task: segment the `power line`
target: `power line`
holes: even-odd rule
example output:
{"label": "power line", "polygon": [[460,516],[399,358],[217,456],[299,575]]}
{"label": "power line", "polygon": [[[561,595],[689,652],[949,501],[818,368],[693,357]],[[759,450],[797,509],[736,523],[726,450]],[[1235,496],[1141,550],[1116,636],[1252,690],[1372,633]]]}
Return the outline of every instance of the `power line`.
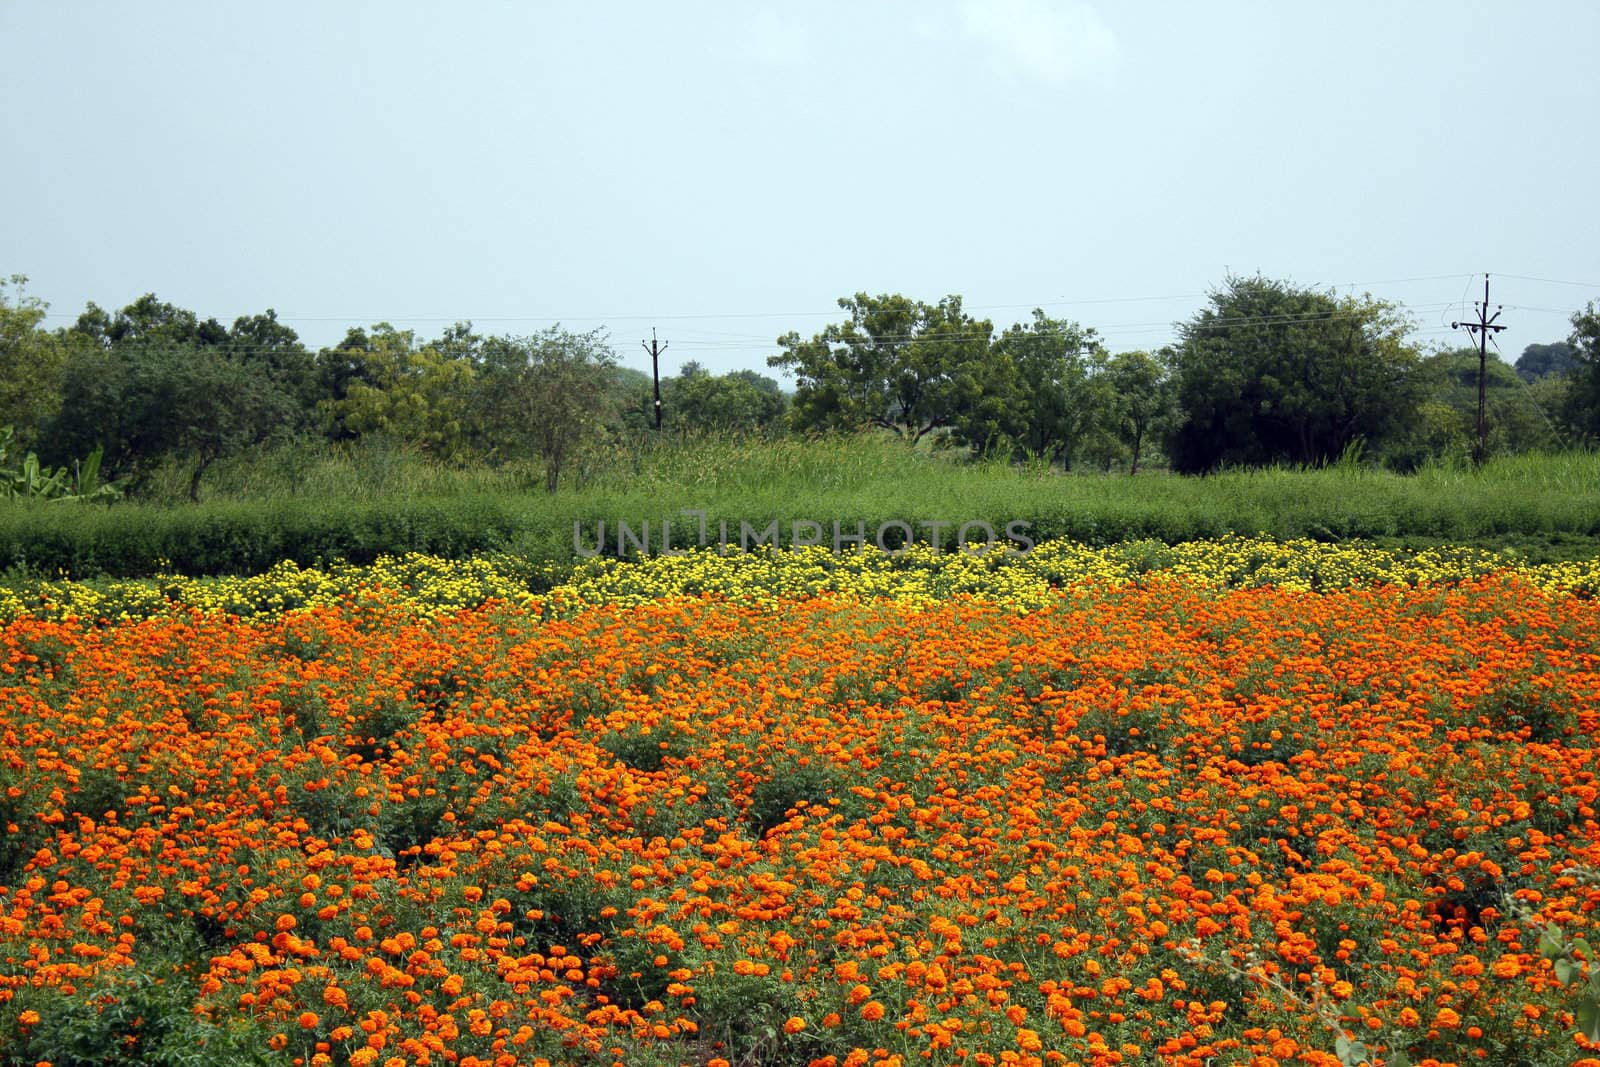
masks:
{"label": "power line", "polygon": [[1500,277],[1549,284],[1555,284],[1572,286],[1591,289],[1600,290],[1600,283],[1587,282],[1510,274],[1502,272]]}
{"label": "power line", "polygon": [[[1102,327],[1084,327],[1099,337],[1173,330],[1201,333],[1227,330],[1305,325],[1362,318],[1363,312],[1358,309],[1337,309],[1332,311],[1254,316],[1223,316],[1198,324],[1153,321],[1110,324]],[[913,345],[963,344],[997,336],[971,331],[952,337],[929,336],[922,334],[857,335],[863,344],[880,347],[899,347]],[[147,350],[172,352],[193,347],[210,348],[225,354],[244,355],[270,355],[287,351],[286,346],[233,345],[225,341],[219,344],[131,344]],[[679,339],[679,345],[705,351],[729,351],[772,350],[777,343],[747,334],[748,341]],[[1426,311],[1454,306],[1454,302],[1406,306],[1406,310]],[[357,355],[371,350],[361,348],[342,349],[338,346],[325,346],[319,350],[335,354],[344,350]],[[1418,327],[1413,333],[1437,333],[1438,327]],[[408,351],[419,351],[429,344],[425,341]],[[841,340],[830,343],[846,348],[849,343]]]}
{"label": "power line", "polygon": [[1539,307],[1527,305],[1511,304],[1502,306],[1508,309],[1569,316],[1573,314],[1572,309],[1566,309]]}
{"label": "power line", "polygon": [[[562,321],[631,321],[650,317],[680,322],[703,320],[744,320],[839,316],[842,308],[827,311],[706,313],[656,316],[516,316],[452,317],[360,317],[278,317],[278,323],[341,322],[364,319],[377,322],[475,324]],[[1202,324],[1168,321],[1121,322],[1089,327],[1101,338],[1130,337],[1186,331],[1190,333],[1255,326],[1288,325],[1337,320],[1355,312],[1336,311],[1300,314],[1219,317]],[[1108,305],[1204,298],[1211,294],[1187,293],[1175,294],[1050,300],[1018,303],[964,305],[963,311]],[[772,351],[776,341],[768,335],[686,328],[684,332],[727,340],[704,340],[679,336],[679,344],[705,351],[745,352],[755,350]],[[1337,283],[1329,289],[1420,283],[1457,278],[1460,274],[1450,273]],[[1443,328],[1443,313],[1460,302],[1399,305],[1404,312],[1418,313],[1441,309],[1441,325],[1437,328],[1413,327],[1408,334],[1431,334]],[[936,339],[905,334],[876,338],[874,344],[942,344]],[[216,347],[241,355],[282,351],[282,346],[222,345]],[[1589,283],[1518,275],[1502,275],[1529,281],[1589,287]],[[1569,315],[1566,309],[1510,304],[1513,308],[1539,313]],[[70,319],[76,316],[47,312],[45,318]],[[335,344],[321,349],[338,351]]]}
{"label": "power line", "polygon": [[[309,316],[279,315],[276,321],[280,323],[377,322],[438,323],[602,322],[657,321],[823,317],[838,315],[841,309],[836,306],[830,310],[656,314],[501,316],[379,316],[365,315]],[[1002,310],[1202,299],[1208,299],[1211,293],[1179,293],[1175,294],[1125,296],[1090,298],[1061,298],[1024,302],[963,305],[964,311]],[[1327,288],[1338,289],[1374,285],[1414,283],[1460,277],[1454,273],[1448,274],[1334,283]],[[76,320],[77,314],[46,312],[46,318]]]}

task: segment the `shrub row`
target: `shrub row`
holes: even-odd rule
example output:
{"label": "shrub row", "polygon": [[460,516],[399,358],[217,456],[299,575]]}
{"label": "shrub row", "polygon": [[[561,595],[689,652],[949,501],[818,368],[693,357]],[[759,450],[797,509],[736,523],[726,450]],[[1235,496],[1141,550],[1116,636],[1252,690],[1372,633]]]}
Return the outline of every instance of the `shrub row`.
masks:
{"label": "shrub row", "polygon": [[436,500],[390,500],[378,502],[223,502],[188,508],[165,508],[128,504],[107,507],[35,506],[0,510],[0,562],[14,571],[45,575],[138,577],[169,570],[192,575],[259,573],[287,558],[303,565],[340,559],[367,564],[382,555],[414,551],[450,557],[482,553],[506,545],[517,528],[515,515],[495,498]]}
{"label": "shrub row", "polygon": [[672,523],[672,547],[688,547],[698,540],[697,521],[682,514],[680,504],[706,507],[709,539],[714,544],[725,521],[730,543],[739,544],[742,523],[763,532],[776,520],[781,544],[789,546],[796,522],[815,522],[809,536],[831,546],[836,522],[845,539],[864,529],[866,540],[898,547],[909,523],[915,540],[930,541],[929,519],[948,523],[938,535],[945,548],[954,548],[958,522],[983,520],[1004,544],[1007,524],[1020,519],[1033,540],[1064,539],[1096,546],[1144,540],[1173,544],[1236,534],[1336,542],[1355,540],[1420,547],[1444,543],[1515,550],[1533,561],[1592,557],[1600,531],[1600,505],[1551,497],[1535,506],[1497,504],[1492,494],[1463,494],[1448,502],[1436,495],[1297,493],[1293,475],[1278,475],[1271,492],[1243,493],[1220,483],[1214,495],[1167,492],[1162,480],[1117,485],[1118,492],[1084,493],[1040,483],[1023,492],[1015,484],[948,498],[899,487],[900,492],[822,491],[775,505],[770,498],[700,501],[611,493],[588,496],[502,493],[365,500],[315,498],[217,502],[194,506],[40,504],[0,506],[0,567],[34,576],[139,577],[167,571],[198,576],[259,573],[286,559],[305,566],[342,560],[358,564],[411,551],[454,558],[511,550],[533,563],[570,563],[575,557],[575,523],[585,550],[596,548],[600,522],[605,524],[604,554],[636,555],[635,541],[618,550],[619,520],[640,540],[649,523],[649,552],[661,552],[663,519]]}

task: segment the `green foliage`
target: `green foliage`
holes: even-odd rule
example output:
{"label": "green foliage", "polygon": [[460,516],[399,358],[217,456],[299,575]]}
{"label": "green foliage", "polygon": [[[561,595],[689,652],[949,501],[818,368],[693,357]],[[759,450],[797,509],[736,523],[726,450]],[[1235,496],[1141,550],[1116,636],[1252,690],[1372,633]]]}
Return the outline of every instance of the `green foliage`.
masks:
{"label": "green foliage", "polygon": [[1574,436],[1589,443],[1600,442],[1600,310],[1592,303],[1572,317],[1573,331],[1570,342],[1574,350],[1575,366],[1570,375],[1568,392],[1562,410],[1562,419]]}
{"label": "green foliage", "polygon": [[321,398],[315,358],[301,343],[295,331],[279,322],[273,309],[261,314],[238,317],[234,322],[222,347],[239,362],[263,372],[277,387],[291,398],[294,404],[293,429],[310,429],[315,408]]}
{"label": "green foliage", "polygon": [[352,329],[337,347],[319,354],[318,360],[326,395],[320,405],[330,435],[339,440],[383,435],[441,458],[453,457],[463,449],[469,432],[468,411],[475,368],[462,352],[446,344],[419,344],[413,332],[398,330],[387,323],[379,323],[370,330]]}
{"label": "green foliage", "polygon": [[337,559],[368,564],[380,556],[415,551],[458,558],[505,547],[528,517],[517,514],[518,497],[449,499],[396,496],[371,501],[284,499],[251,502],[229,501],[179,509],[134,505],[61,514],[54,508],[9,508],[0,510],[0,557],[6,565],[42,574],[149,575],[174,569],[193,575],[261,573],[285,559],[304,564]]}
{"label": "green foliage", "polygon": [[15,469],[7,466],[12,448],[13,428],[4,425],[0,430],[0,499],[29,501],[42,500],[111,500],[121,496],[121,487],[115,483],[103,482],[100,477],[101,449],[97,448],[83,461],[74,461],[72,468],[60,467],[53,469],[42,467],[35,453],[29,452]]}
{"label": "green foliage", "polygon": [[1030,325],[1012,325],[994,341],[985,387],[972,418],[963,422],[963,436],[978,452],[988,451],[991,427],[1008,440],[1015,455],[1040,458],[1070,467],[1111,419],[1111,380],[1096,373],[1102,354],[1095,331],[1069,321],[1052,319],[1036,308]]}
{"label": "green foliage", "polygon": [[[1566,386],[1559,376],[1543,380],[1537,389],[1501,360],[1491,355],[1485,362],[1485,412],[1490,454],[1500,455],[1558,448],[1559,436],[1552,418],[1560,407],[1550,401]],[[1442,405],[1454,413],[1459,433],[1469,448],[1476,435],[1479,353],[1474,347],[1438,352],[1421,360],[1419,380],[1426,396],[1423,406]],[[1419,407],[1419,417],[1412,430],[1400,439],[1414,445],[1427,433],[1432,433],[1439,458],[1454,455],[1458,447],[1453,435],[1440,435],[1435,427],[1444,420],[1424,414]],[[1427,429],[1419,434],[1419,424]]]}
{"label": "green foliage", "polygon": [[1211,305],[1183,324],[1174,359],[1180,419],[1170,440],[1174,468],[1187,473],[1209,472],[1223,466],[1316,465],[1336,459],[1352,442],[1363,438],[1376,447],[1409,423],[1418,401],[1417,354],[1403,339],[1409,325],[1395,306],[1369,298],[1342,297],[1259,277],[1231,277],[1211,295]]}
{"label": "green foliage", "polygon": [[857,799],[847,788],[848,783],[839,769],[819,756],[802,759],[788,754],[777,760],[765,776],[755,783],[751,790],[749,807],[745,814],[746,826],[753,837],[763,837],[787,820],[791,811],[814,808],[825,814],[830,811],[830,799],[837,799],[849,806]]}
{"label": "green foliage", "polygon": [[792,332],[777,340],[784,353],[768,358],[769,365],[790,370],[798,382],[790,418],[795,429],[857,431],[870,426],[888,430],[914,444],[934,430],[954,425],[978,398],[985,383],[992,323],[974,319],[962,310],[960,297],[952,294],[933,306],[901,295],[859,293],[837,302],[850,315],[848,322],[828,326],[808,342]]}
{"label": "green foliage", "polygon": [[631,730],[609,730],[596,741],[599,747],[633,770],[647,772],[659,771],[667,758],[680,759],[687,755],[692,738],[688,733],[675,729],[669,724],[662,724],[651,729]]}
{"label": "green foliage", "polygon": [[[49,305],[25,294],[26,276],[17,273],[8,279],[0,278],[0,424],[14,427],[19,442],[25,446],[33,443],[39,430],[54,414],[61,402],[61,369],[65,356],[64,345],[40,327]],[[15,290],[14,295],[7,292],[8,285]]]}
{"label": "green foliage", "polygon": [[179,457],[190,466],[189,497],[198,503],[201,477],[210,466],[226,454],[259,444],[292,422],[293,401],[264,370],[211,345],[138,341],[103,349],[79,346],[69,356],[62,409],[47,433],[51,449],[60,456],[81,455],[103,447],[107,466],[119,474],[135,478],[163,457]]}
{"label": "green foliage", "polygon": [[1169,350],[1155,355],[1140,351],[1117,354],[1105,364],[1104,373],[1109,382],[1112,399],[1110,415],[1114,431],[1129,453],[1129,474],[1136,474],[1148,446],[1168,432],[1175,414],[1175,387],[1168,365],[1172,355]]}
{"label": "green foliage", "polygon": [[356,564],[413,551],[456,557],[510,550],[531,560],[530,582],[547,585],[538,568],[572,563],[576,522],[588,547],[602,519],[613,547],[619,518],[637,528],[648,518],[657,549],[662,520],[671,520],[674,547],[688,547],[698,540],[698,519],[681,510],[705,508],[708,539],[714,545],[724,521],[736,546],[742,521],[759,529],[776,520],[787,538],[793,520],[818,521],[829,544],[834,520],[849,537],[860,523],[869,542],[891,520],[916,523],[915,536],[927,540],[926,520],[987,520],[1000,535],[1006,523],[1020,518],[1033,539],[1064,538],[1100,545],[1139,540],[1168,544],[1235,533],[1335,541],[1361,538],[1416,546],[1449,542],[1518,550],[1536,561],[1593,555],[1593,537],[1600,536],[1600,456],[1577,453],[1497,458],[1479,470],[1432,464],[1409,476],[1358,467],[1227,472],[1201,480],[1155,472],[1130,480],[997,463],[985,465],[908,449],[886,434],[853,438],[668,437],[636,444],[615,443],[593,456],[587,483],[544,494],[538,463],[463,469],[376,444],[315,448],[302,444],[220,459],[207,504],[183,507],[186,479],[174,468],[160,503],[130,501],[92,510],[0,503],[0,565],[39,575],[134,576],[176,571],[197,575],[263,573],[284,559],[307,565],[344,559]]}
{"label": "green foliage", "polygon": [[1531,383],[1549,376],[1563,377],[1577,367],[1573,346],[1564,340],[1549,344],[1531,344],[1525,347],[1515,364],[1516,374],[1525,381]]}
{"label": "green foliage", "polygon": [[[787,400],[775,380],[751,371],[738,371],[723,375],[708,374],[691,361],[685,364],[679,374],[662,382],[664,428],[699,433],[770,432],[781,429],[787,408]],[[647,380],[643,396],[647,415],[654,402]],[[653,426],[653,414],[645,425]]]}
{"label": "green foliage", "polygon": [[602,332],[573,333],[553,327],[528,337],[494,339],[484,347],[483,391],[480,401],[497,446],[512,454],[533,454],[544,464],[546,492],[556,492],[562,473],[605,438],[607,422],[614,416],[612,382],[615,356]]}
{"label": "green foliage", "polygon": [[[1546,924],[1540,932],[1537,947],[1541,957],[1553,963],[1553,975],[1558,983],[1568,991],[1576,1027],[1590,1042],[1600,1042],[1600,961],[1589,941],[1580,936],[1574,937],[1554,922]],[[1563,873],[1583,885],[1600,885],[1600,871],[1592,868],[1572,868]],[[1525,906],[1519,909],[1527,917]]]}
{"label": "green foliage", "polygon": [[69,332],[101,348],[111,348],[125,345],[214,346],[223,344],[227,339],[227,330],[212,317],[201,321],[194,312],[160,300],[152,293],[147,293],[112,316],[91,301]]}

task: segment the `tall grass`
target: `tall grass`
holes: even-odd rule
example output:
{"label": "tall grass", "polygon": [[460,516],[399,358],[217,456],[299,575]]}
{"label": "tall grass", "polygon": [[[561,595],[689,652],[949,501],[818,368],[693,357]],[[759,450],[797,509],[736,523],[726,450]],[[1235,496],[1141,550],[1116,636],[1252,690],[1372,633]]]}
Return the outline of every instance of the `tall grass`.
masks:
{"label": "tall grass", "polygon": [[578,464],[554,495],[543,492],[542,472],[534,462],[456,469],[396,447],[288,447],[220,463],[207,476],[205,505],[188,505],[182,470],[157,471],[141,499],[104,508],[0,506],[0,565],[74,574],[149,572],[160,558],[195,574],[260,569],[281,558],[367,560],[380,553],[420,550],[455,554],[508,549],[540,559],[571,559],[575,523],[591,546],[600,520],[614,539],[615,525],[672,522],[677,547],[694,524],[682,510],[704,509],[714,538],[720,520],[760,527],[777,520],[786,542],[794,521],[819,522],[828,543],[834,522],[850,534],[860,522],[871,536],[890,519],[912,523],[925,539],[924,521],[988,521],[998,532],[1009,520],[1027,520],[1033,537],[1066,537],[1097,544],[1148,538],[1169,543],[1233,533],[1426,545],[1447,542],[1521,549],[1535,559],[1596,554],[1600,544],[1600,455],[1583,453],[1499,459],[1480,469],[1437,467],[1404,476],[1347,462],[1321,469],[1232,471],[1201,478],[1088,474],[914,452],[891,438],[870,437],[825,439],[671,438],[619,444]]}

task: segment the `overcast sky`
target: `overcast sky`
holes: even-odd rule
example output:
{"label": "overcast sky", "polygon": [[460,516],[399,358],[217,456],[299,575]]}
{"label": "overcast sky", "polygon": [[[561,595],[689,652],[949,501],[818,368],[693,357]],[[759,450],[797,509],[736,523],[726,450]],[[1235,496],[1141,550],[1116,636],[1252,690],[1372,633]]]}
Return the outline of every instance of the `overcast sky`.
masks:
{"label": "overcast sky", "polygon": [[1570,313],[1600,296],[1598,3],[1220,3],[1038,0],[678,3],[115,2],[0,0],[0,274],[23,272],[63,326],[90,300],[115,309],[146,292],[224,321],[271,307],[312,346],[335,342],[349,326],[388,321],[431,338],[459,319],[491,334],[605,326],[629,365],[649,364],[638,344],[654,325],[671,345],[662,372],[691,357],[714,370],[764,366],[781,332],[812,333],[840,317],[835,300],[856,292],[898,292],[931,301],[953,292],[999,329],[1039,308],[1098,328],[1114,351],[1161,345],[1229,271],[1365,291],[1408,304],[1427,343],[1445,342],[1489,270],[1504,313],[1503,351],[1566,337]]}

